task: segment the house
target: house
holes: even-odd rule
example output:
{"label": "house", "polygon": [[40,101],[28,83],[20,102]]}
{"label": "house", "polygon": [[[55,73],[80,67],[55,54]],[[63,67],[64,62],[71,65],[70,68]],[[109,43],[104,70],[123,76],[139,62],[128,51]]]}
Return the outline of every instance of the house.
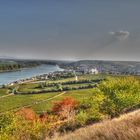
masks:
{"label": "house", "polygon": [[92,74],[98,74],[99,73],[97,69],[98,68],[91,68],[90,70],[89,68],[89,73]]}
{"label": "house", "polygon": [[79,65],[81,66],[77,67],[76,72],[78,72],[86,74],[98,74],[100,72],[96,69],[98,68],[91,67],[86,65]]}

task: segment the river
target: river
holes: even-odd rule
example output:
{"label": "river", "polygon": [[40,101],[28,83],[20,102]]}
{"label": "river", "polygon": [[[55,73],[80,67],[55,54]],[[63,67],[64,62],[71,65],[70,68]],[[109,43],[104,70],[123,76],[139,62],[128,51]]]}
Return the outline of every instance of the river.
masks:
{"label": "river", "polygon": [[56,65],[41,65],[36,67],[25,69],[23,69],[19,71],[12,72],[8,72],[0,73],[0,85],[4,84],[8,84],[9,83],[17,80],[29,78],[37,75],[45,74],[56,71],[60,71],[64,70],[60,68]]}

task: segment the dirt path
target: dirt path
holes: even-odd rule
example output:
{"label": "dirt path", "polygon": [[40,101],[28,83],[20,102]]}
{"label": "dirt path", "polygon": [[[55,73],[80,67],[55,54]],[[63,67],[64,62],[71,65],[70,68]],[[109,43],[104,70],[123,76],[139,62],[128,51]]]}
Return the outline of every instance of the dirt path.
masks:
{"label": "dirt path", "polygon": [[0,97],[0,99],[7,97],[12,96],[15,94],[11,93],[7,95],[5,95]]}
{"label": "dirt path", "polygon": [[51,97],[47,99],[34,103],[37,104],[47,101],[54,99],[65,94],[67,92],[65,91],[53,97]]}
{"label": "dirt path", "polygon": [[[39,104],[45,102],[46,102],[61,96],[65,94],[67,92],[65,91],[61,93],[52,97],[39,101],[37,101],[31,104],[20,107],[15,109],[15,110],[19,110],[26,107],[33,107],[31,106]],[[14,110],[13,109],[13,111],[14,111]]]}
{"label": "dirt path", "polygon": [[[39,104],[45,102],[46,102],[61,96],[65,94],[67,92],[65,91],[61,93],[52,97],[42,100],[38,101],[35,102],[24,106],[18,107],[10,110],[4,111],[6,112],[1,112],[0,114],[2,114],[9,111],[17,111],[23,108],[28,107],[33,107],[31,106]],[[9,96],[11,96],[10,94]]]}

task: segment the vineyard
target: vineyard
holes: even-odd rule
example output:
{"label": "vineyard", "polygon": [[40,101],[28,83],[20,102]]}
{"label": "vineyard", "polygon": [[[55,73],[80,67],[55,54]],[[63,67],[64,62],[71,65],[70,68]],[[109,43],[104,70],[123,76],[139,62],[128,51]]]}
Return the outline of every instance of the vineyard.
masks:
{"label": "vineyard", "polygon": [[[1,138],[3,140],[10,138],[14,140],[17,139],[45,139],[45,137],[52,137],[56,133],[62,134],[71,131],[73,131],[81,127],[101,121],[105,119],[111,119],[118,116],[123,113],[128,109],[134,108],[140,104],[140,86],[138,77],[126,76],[119,76],[97,75],[84,75],[78,75],[78,81],[74,81],[74,78],[68,78],[56,80],[39,81],[4,87],[0,88],[0,114],[0,124],[1,128],[0,132]],[[12,91],[12,95],[8,96],[7,95],[11,94]]]}

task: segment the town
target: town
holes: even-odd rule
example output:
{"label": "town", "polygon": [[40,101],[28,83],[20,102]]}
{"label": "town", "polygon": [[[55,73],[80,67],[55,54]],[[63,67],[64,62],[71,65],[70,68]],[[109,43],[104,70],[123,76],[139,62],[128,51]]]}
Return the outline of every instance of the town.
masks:
{"label": "town", "polygon": [[71,67],[63,70],[64,71],[57,71],[44,74],[38,75],[31,77],[23,79],[20,79],[12,82],[7,85],[9,85],[20,84],[28,82],[39,81],[41,81],[51,79],[55,80],[61,78],[66,78],[73,77],[80,74],[80,75],[85,74],[94,74],[92,75],[102,74],[119,75],[138,75],[136,76],[140,75],[140,71],[138,70],[136,70],[132,68],[133,69],[128,69],[124,71],[122,70],[118,70],[120,69],[115,66],[112,66],[111,69],[106,68],[99,66],[98,67],[85,65],[83,64],[80,65],[75,67]]}

